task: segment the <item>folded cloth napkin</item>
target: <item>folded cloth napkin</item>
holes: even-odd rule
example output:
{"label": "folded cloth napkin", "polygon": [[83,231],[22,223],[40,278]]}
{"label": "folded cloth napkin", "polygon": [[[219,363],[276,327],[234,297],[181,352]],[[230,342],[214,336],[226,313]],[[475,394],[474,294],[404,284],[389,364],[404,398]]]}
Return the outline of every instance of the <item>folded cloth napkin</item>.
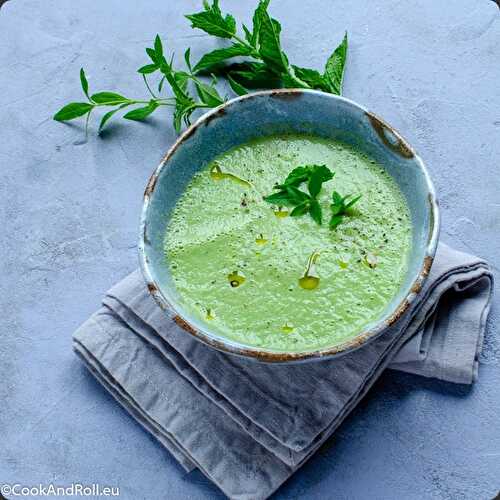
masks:
{"label": "folded cloth napkin", "polygon": [[386,367],[458,383],[471,384],[477,376],[478,360],[491,299],[492,275],[485,261],[440,244],[433,266],[425,286],[409,312],[372,342],[338,359],[293,365],[265,364],[221,353],[197,341],[183,330],[158,307],[149,294],[139,271],[132,273],[108,292],[100,309],[75,332],[73,340],[74,349],[92,373],[128,412],[167,448],[187,470],[197,467],[229,497],[235,499],[265,499],[302,465],[335,430],[366,393]]}

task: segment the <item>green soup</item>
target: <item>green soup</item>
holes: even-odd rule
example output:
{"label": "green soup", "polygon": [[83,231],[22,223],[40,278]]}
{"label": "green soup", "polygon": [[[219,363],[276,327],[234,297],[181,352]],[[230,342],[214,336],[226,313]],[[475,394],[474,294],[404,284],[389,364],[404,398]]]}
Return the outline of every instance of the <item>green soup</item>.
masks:
{"label": "green soup", "polygon": [[[411,242],[411,221],[406,201],[393,179],[372,159],[341,143],[307,135],[276,135],[244,144],[222,154],[204,170],[195,175],[176,205],[165,236],[165,254],[182,306],[221,336],[247,345],[281,351],[304,351],[337,344],[352,338],[368,324],[378,319],[400,287],[405,275]],[[319,199],[325,220],[320,227],[310,216],[289,217],[286,208],[279,209],[264,201],[263,197],[273,192],[274,183],[282,182],[292,169],[302,164],[324,164],[336,173],[334,178],[324,184]],[[328,226],[332,190],[345,194],[362,194],[350,214],[332,231]],[[239,178],[249,181],[251,186],[232,178],[209,174],[214,165]],[[302,279],[312,255],[315,262],[307,276],[313,277],[312,290]]]}

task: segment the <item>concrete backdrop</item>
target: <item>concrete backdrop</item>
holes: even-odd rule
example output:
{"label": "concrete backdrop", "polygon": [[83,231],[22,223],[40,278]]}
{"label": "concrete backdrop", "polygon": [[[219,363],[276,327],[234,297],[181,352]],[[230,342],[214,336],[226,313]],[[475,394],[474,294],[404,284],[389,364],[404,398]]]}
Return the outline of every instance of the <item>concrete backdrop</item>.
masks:
{"label": "concrete backdrop", "polygon": [[[116,122],[103,138],[95,137],[95,122],[88,142],[83,142],[82,124],[60,125],[50,117],[64,103],[82,98],[77,71],[84,65],[93,90],[118,90],[132,97],[146,95],[136,69],[146,61],[144,49],[158,31],[169,49],[180,55],[189,44],[195,57],[217,42],[191,29],[181,15],[198,9],[201,1],[127,1],[13,0],[3,5],[0,14],[0,184],[1,229],[0,332],[0,483],[43,484],[98,483],[121,487],[122,498],[157,500],[165,498],[188,499],[219,498],[222,494],[197,472],[186,475],[171,457],[116,404],[78,362],[71,350],[70,334],[97,307],[104,291],[137,266],[136,245],[138,220],[143,188],[153,168],[175,138],[168,110],[162,110],[146,124]],[[347,2],[338,0],[274,0],[270,10],[284,25],[283,43],[294,63],[320,68],[347,28],[351,41],[344,93],[396,125],[426,160],[439,194],[443,218],[442,240],[488,259],[498,274],[500,219],[500,9],[489,0]],[[277,493],[276,498],[395,499],[490,499],[500,490],[500,372],[499,307],[497,294],[488,327],[478,383],[470,389],[387,371],[332,441]],[[256,1],[225,2],[221,6],[248,21]]]}

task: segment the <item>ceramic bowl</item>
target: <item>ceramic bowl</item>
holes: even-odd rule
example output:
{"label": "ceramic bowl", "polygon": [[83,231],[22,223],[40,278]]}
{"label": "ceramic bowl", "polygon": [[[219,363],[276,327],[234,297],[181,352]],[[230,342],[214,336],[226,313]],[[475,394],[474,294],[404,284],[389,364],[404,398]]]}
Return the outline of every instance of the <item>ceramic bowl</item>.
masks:
{"label": "ceramic bowl", "polygon": [[[141,266],[148,289],[162,309],[190,335],[213,348],[229,353],[267,362],[292,362],[330,358],[349,352],[373,340],[401,317],[416,299],[432,265],[437,243],[439,228],[439,213],[433,186],[423,162],[404,138],[383,120],[363,107],[345,98],[316,91],[281,89],[253,93],[232,100],[204,115],[184,132],[172,146],[151,177],[145,191],[141,222],[139,249]],[[235,146],[256,138],[273,134],[290,132],[312,134],[345,142],[363,151],[382,164],[396,181],[406,198],[411,214],[413,230],[412,247],[406,278],[393,300],[388,304],[380,318],[350,340],[318,350],[299,352],[284,352],[252,347],[221,337],[211,330],[209,325],[197,319],[181,306],[164,254],[164,235],[174,207],[193,175],[218,155]]]}

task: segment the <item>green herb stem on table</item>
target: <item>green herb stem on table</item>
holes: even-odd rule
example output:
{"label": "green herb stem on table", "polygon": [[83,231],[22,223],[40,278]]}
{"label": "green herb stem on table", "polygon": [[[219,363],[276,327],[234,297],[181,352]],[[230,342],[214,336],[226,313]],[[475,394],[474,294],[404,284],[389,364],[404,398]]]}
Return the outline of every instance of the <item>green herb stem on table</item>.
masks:
{"label": "green herb stem on table", "polygon": [[[214,108],[224,103],[229,97],[222,97],[217,88],[217,76],[225,77],[235,95],[244,95],[256,88],[292,88],[315,89],[338,95],[342,94],[342,85],[348,45],[347,32],[340,44],[328,58],[323,72],[291,64],[281,45],[281,24],[268,13],[269,0],[260,0],[253,16],[251,29],[242,24],[242,34],[237,33],[235,18],[229,14],[222,14],[218,0],[213,0],[212,4],[205,0],[202,11],[184,16],[191,22],[192,28],[201,30],[214,37],[231,41],[231,45],[213,50],[203,55],[193,66],[189,47],[184,53],[185,69],[175,69],[173,56],[166,57],[161,39],[157,34],[153,46],[145,49],[150,61],[138,69],[149,95],[141,99],[132,99],[115,92],[103,91],[90,94],[88,81],[84,69],[80,69],[80,83],[87,102],[71,102],[59,110],[54,116],[54,120],[63,122],[86,116],[85,129],[87,135],[90,118],[95,108],[105,107],[112,108],[101,117],[98,129],[99,134],[111,118],[120,111],[131,106],[138,106],[122,114],[124,119],[142,122],[163,105],[174,107],[173,126],[179,134],[183,124],[189,125],[192,114],[199,109]],[[153,75],[157,77],[154,91],[147,78]],[[167,87],[171,88],[168,96],[164,96]],[[238,58],[238,62],[234,63],[234,58]]]}

